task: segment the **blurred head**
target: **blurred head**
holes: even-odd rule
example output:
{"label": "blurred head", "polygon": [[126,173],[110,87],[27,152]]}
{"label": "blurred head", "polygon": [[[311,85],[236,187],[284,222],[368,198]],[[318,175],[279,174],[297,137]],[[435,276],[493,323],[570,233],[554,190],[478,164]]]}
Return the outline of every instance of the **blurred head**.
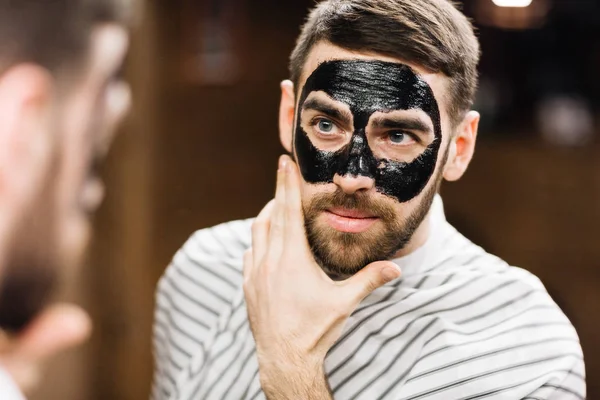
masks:
{"label": "blurred head", "polygon": [[456,181],[463,175],[473,155],[479,115],[470,110],[477,84],[479,45],[469,21],[448,0],[328,0],[320,3],[310,14],[291,56],[290,67],[291,81],[283,81],[280,114],[280,135],[283,145],[296,159],[303,177],[303,199],[307,236],[316,259],[329,274],[343,277],[353,274],[371,262],[391,258],[418,246],[427,236],[425,220],[442,180]]}
{"label": "blurred head", "polygon": [[120,72],[128,46],[127,26],[129,7],[120,0],[0,0],[0,145],[0,329],[15,330],[22,329],[45,304],[61,274],[80,261],[90,237],[90,217],[102,201],[103,187],[97,175],[97,167],[105,155],[112,140],[115,127],[127,111],[129,104],[129,89],[121,79]]}

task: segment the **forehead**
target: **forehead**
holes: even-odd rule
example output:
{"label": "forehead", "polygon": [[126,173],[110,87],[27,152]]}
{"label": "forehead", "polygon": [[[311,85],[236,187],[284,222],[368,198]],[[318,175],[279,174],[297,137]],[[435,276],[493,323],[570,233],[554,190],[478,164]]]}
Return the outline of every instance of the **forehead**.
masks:
{"label": "forehead", "polygon": [[[298,83],[300,89],[298,93],[300,94],[307,82],[307,80],[320,65],[328,61],[339,60],[355,60],[402,64],[410,67],[405,70],[412,71],[421,79],[429,85],[440,108],[440,113],[445,115],[445,109],[444,104],[446,103],[448,79],[442,73],[432,73],[423,69],[422,67],[391,57],[378,54],[373,54],[350,51],[331,44],[327,42],[318,42],[312,49],[308,56]],[[403,70],[400,65],[398,71]],[[385,92],[389,92],[389,87]],[[370,76],[371,80],[374,77]]]}
{"label": "forehead", "polygon": [[310,92],[323,91],[332,98],[347,104],[355,112],[359,111],[372,113],[378,110],[419,109],[431,112],[434,100],[432,91],[428,84],[414,73],[411,68],[403,64],[378,60],[370,61],[353,59],[355,60],[342,60],[326,61],[315,70],[306,81],[301,97],[302,102]]}

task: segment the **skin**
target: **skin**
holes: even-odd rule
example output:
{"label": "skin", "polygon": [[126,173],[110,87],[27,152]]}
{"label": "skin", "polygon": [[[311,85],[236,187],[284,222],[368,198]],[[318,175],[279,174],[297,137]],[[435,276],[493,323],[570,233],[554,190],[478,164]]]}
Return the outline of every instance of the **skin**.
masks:
{"label": "skin", "polygon": [[[25,215],[33,212],[41,195],[41,188],[52,182],[49,192],[53,199],[43,212],[54,213],[52,232],[55,236],[58,259],[48,263],[59,267],[55,272],[59,279],[70,274],[78,267],[91,235],[90,215],[102,202],[104,188],[99,180],[90,176],[92,160],[104,157],[114,137],[115,128],[127,112],[130,101],[129,87],[115,77],[128,48],[128,33],[123,27],[105,23],[94,28],[90,40],[89,53],[78,73],[59,80],[42,67],[34,64],[16,64],[0,76],[0,119],[4,122],[0,128],[0,223],[0,255],[5,256],[11,252],[11,238]],[[77,306],[68,303],[45,306],[23,330],[16,334],[0,332],[0,363],[25,393],[38,383],[41,366],[54,355],[80,343],[88,337],[91,331],[91,323],[86,313]],[[0,261],[0,280],[12,270],[3,257]]]}
{"label": "skin", "polygon": [[[345,281],[332,281],[316,262],[308,245],[304,228],[303,204],[319,193],[332,192],[338,187],[349,195],[361,190],[373,196],[383,196],[375,190],[373,179],[363,176],[334,176],[333,183],[322,185],[313,185],[304,181],[295,163],[287,156],[282,156],[277,176],[277,190],[275,199],[264,208],[254,223],[252,249],[244,257],[244,287],[250,324],[256,342],[262,388],[268,399],[294,399],[299,398],[332,399],[322,365],[327,352],[339,337],[345,322],[363,298],[382,285],[400,276],[400,272],[395,264],[389,261],[378,261],[367,266]],[[473,156],[479,119],[477,112],[468,112],[457,126],[453,126],[448,114],[448,78],[440,73],[432,73],[404,61],[375,54],[351,52],[322,41],[314,47],[309,55],[300,80],[300,88],[322,61],[356,59],[406,63],[430,85],[439,104],[443,135],[435,173],[450,181],[455,181],[464,174]],[[281,84],[282,94],[280,112],[280,137],[285,149],[291,152],[297,102],[293,85],[289,80]],[[413,235],[409,243],[393,257],[405,256],[423,245],[428,237],[429,216],[427,216]],[[426,188],[420,195],[407,202],[394,204],[397,213],[408,213],[419,205]],[[440,162],[447,149],[448,157],[445,163]],[[427,187],[436,184],[432,178]]]}

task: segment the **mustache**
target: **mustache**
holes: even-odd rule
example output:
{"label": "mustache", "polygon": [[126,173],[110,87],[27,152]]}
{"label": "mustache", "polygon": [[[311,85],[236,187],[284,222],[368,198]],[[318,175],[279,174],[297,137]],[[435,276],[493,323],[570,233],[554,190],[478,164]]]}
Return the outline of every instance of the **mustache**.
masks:
{"label": "mustache", "polygon": [[382,199],[375,198],[371,193],[363,192],[358,192],[351,194],[344,193],[341,189],[337,188],[335,192],[331,193],[324,193],[316,195],[311,201],[309,206],[305,210],[305,215],[314,215],[319,212],[334,208],[342,208],[363,211],[370,213],[379,218],[385,221],[393,221],[397,218],[394,208],[389,203]]}

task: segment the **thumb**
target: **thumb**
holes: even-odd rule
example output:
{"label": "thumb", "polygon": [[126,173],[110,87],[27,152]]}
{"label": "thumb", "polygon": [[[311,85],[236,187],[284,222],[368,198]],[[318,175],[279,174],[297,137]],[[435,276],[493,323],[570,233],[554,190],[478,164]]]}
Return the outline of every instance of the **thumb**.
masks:
{"label": "thumb", "polygon": [[41,313],[26,329],[20,336],[17,344],[14,350],[14,354],[30,360],[36,360],[40,361],[52,356],[62,351],[80,344],[88,338],[91,332],[91,322],[88,315],[80,308],[74,305],[66,304],[58,304],[50,307]]}
{"label": "thumb", "polygon": [[23,392],[28,392],[38,385],[40,374],[40,369],[43,365],[44,361],[62,351],[80,344],[91,334],[91,321],[85,312],[77,306],[65,304],[57,304],[45,310],[18,336],[10,346],[0,357],[1,365],[11,376]]}
{"label": "thumb", "polygon": [[352,277],[346,280],[345,284],[352,293],[356,303],[360,303],[363,299],[376,289],[391,281],[401,277],[401,271],[398,265],[390,261],[377,261],[368,265]]}

